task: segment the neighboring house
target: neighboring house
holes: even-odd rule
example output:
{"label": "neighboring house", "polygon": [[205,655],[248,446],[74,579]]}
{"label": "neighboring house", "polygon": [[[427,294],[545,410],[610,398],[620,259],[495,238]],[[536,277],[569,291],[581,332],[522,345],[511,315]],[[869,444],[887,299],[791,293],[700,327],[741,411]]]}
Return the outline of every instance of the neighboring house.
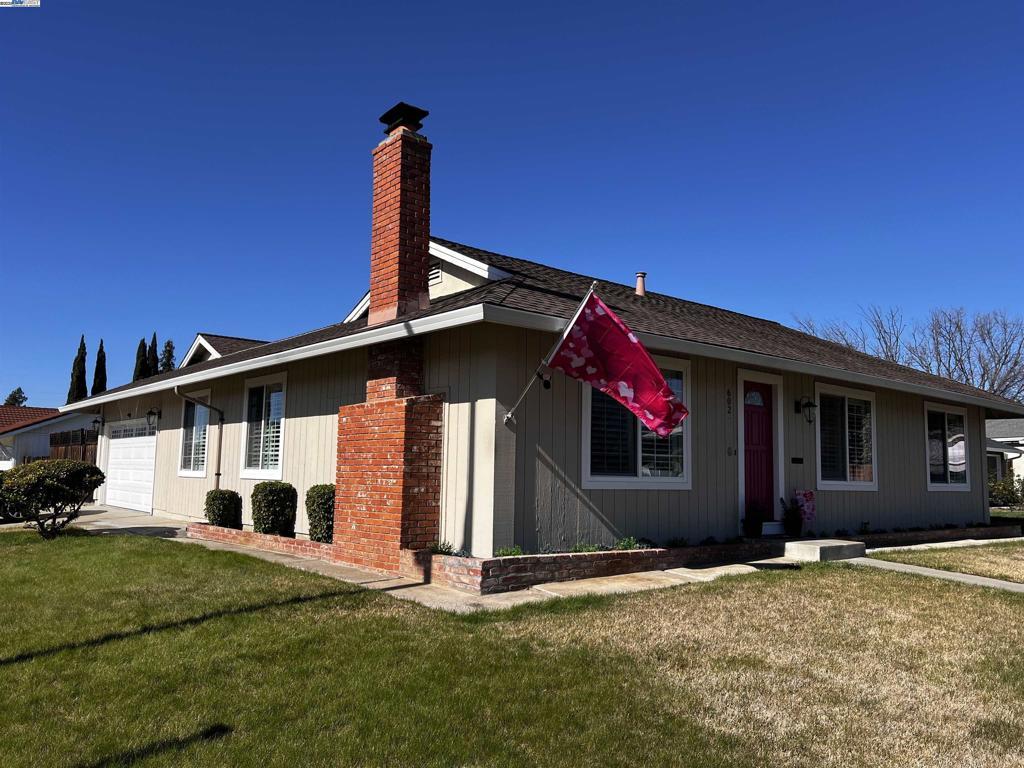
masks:
{"label": "neighboring house", "polygon": [[1012,473],[1018,477],[1024,476],[1024,419],[991,419],[986,422],[986,434],[989,441],[987,457],[989,474],[1001,479],[1007,474]]}
{"label": "neighboring house", "polygon": [[62,413],[56,408],[45,408],[6,406],[0,406],[0,470],[6,470],[18,464],[37,459],[50,457],[50,437],[52,433],[76,429],[91,429],[95,416],[81,413]]}
{"label": "neighboring house", "polygon": [[[404,570],[412,551],[440,538],[481,557],[515,543],[527,551],[565,550],[578,543],[608,543],[628,535],[660,541],[734,538],[747,509],[760,509],[772,518],[765,532],[779,531],[779,499],[806,488],[817,491],[817,532],[987,521],[984,419],[1024,415],[1024,407],[986,392],[859,353],[767,320],[605,281],[596,290],[648,347],[692,414],[670,439],[656,439],[617,403],[559,374],[533,389],[509,425],[503,419],[589,288],[591,277],[430,236],[430,144],[417,132],[426,113],[401,104],[382,117],[388,137],[373,151],[374,179],[369,291],[341,323],[284,339],[228,351],[209,334],[201,334],[179,369],[114,389],[61,410],[99,414],[104,423],[98,459],[108,478],[100,497],[106,504],[190,519],[202,519],[204,495],[217,484],[243,494],[245,526],[251,526],[250,493],[261,480],[285,480],[300,491],[297,531],[308,530],[301,499],[313,483],[337,483],[334,548],[338,560],[388,571]],[[629,253],[630,268],[649,266],[666,254]]]}

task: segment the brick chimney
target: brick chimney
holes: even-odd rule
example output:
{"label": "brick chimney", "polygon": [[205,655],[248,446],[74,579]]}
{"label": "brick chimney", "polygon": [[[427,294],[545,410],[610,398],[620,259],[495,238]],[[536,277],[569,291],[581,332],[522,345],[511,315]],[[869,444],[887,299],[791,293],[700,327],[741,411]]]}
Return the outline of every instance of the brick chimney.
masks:
{"label": "brick chimney", "polygon": [[428,111],[400,102],[380,117],[388,137],[373,150],[373,185],[369,325],[385,323],[405,314],[428,306],[430,211],[430,161],[432,145],[418,132]]}

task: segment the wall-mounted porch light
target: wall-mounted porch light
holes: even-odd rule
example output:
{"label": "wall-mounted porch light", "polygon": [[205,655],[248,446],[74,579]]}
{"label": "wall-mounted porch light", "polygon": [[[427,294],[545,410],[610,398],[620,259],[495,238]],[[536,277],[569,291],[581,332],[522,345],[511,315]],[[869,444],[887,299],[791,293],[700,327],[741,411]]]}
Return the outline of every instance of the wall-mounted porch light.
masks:
{"label": "wall-mounted porch light", "polygon": [[803,413],[808,424],[814,423],[817,405],[811,398],[804,396],[799,400],[795,402],[795,406],[794,413]]}
{"label": "wall-mounted porch light", "polygon": [[146,420],[147,426],[152,427],[156,426],[157,423],[162,414],[160,409],[151,408],[146,414]]}

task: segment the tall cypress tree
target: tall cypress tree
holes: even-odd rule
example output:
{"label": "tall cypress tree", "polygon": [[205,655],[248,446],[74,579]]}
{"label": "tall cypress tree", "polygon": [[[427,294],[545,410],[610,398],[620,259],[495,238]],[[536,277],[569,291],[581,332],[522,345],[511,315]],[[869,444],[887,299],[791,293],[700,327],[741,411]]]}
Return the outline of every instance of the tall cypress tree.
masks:
{"label": "tall cypress tree", "polygon": [[148,375],[151,376],[156,375],[159,371],[159,363],[157,349],[157,339],[156,334],[154,331],[148,350],[147,360],[148,370]]}
{"label": "tall cypress tree", "polygon": [[160,358],[160,365],[159,372],[164,373],[175,369],[175,346],[172,340],[168,339],[165,342]]}
{"label": "tall cypress tree", "polygon": [[83,334],[80,339],[78,350],[73,362],[67,401],[68,404],[84,399],[88,397],[88,392],[86,382],[86,347]]}
{"label": "tall cypress tree", "polygon": [[147,353],[147,346],[144,338],[140,340],[137,350],[135,366],[133,377],[133,382],[143,379],[149,376]]}
{"label": "tall cypress tree", "polygon": [[92,386],[91,391],[91,396],[95,396],[105,391],[107,386],[106,360],[103,340],[101,339],[97,352]]}

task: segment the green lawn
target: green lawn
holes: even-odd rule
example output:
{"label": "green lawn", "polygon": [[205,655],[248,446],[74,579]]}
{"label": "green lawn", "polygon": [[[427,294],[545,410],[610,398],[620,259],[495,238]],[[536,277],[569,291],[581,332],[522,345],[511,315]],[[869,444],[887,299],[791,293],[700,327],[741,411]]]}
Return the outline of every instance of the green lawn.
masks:
{"label": "green lawn", "polygon": [[919,550],[896,550],[876,553],[871,556],[879,559],[945,570],[953,571],[1017,582],[1024,582],[1024,542],[1007,542],[965,547]]}
{"label": "green lawn", "polygon": [[0,535],[0,706],[0,766],[588,765],[1001,765],[1024,759],[1024,601],[1011,595],[846,566],[819,566],[614,598],[554,602],[498,614],[457,617],[240,555],[149,538],[73,535],[48,543],[29,533]]}

